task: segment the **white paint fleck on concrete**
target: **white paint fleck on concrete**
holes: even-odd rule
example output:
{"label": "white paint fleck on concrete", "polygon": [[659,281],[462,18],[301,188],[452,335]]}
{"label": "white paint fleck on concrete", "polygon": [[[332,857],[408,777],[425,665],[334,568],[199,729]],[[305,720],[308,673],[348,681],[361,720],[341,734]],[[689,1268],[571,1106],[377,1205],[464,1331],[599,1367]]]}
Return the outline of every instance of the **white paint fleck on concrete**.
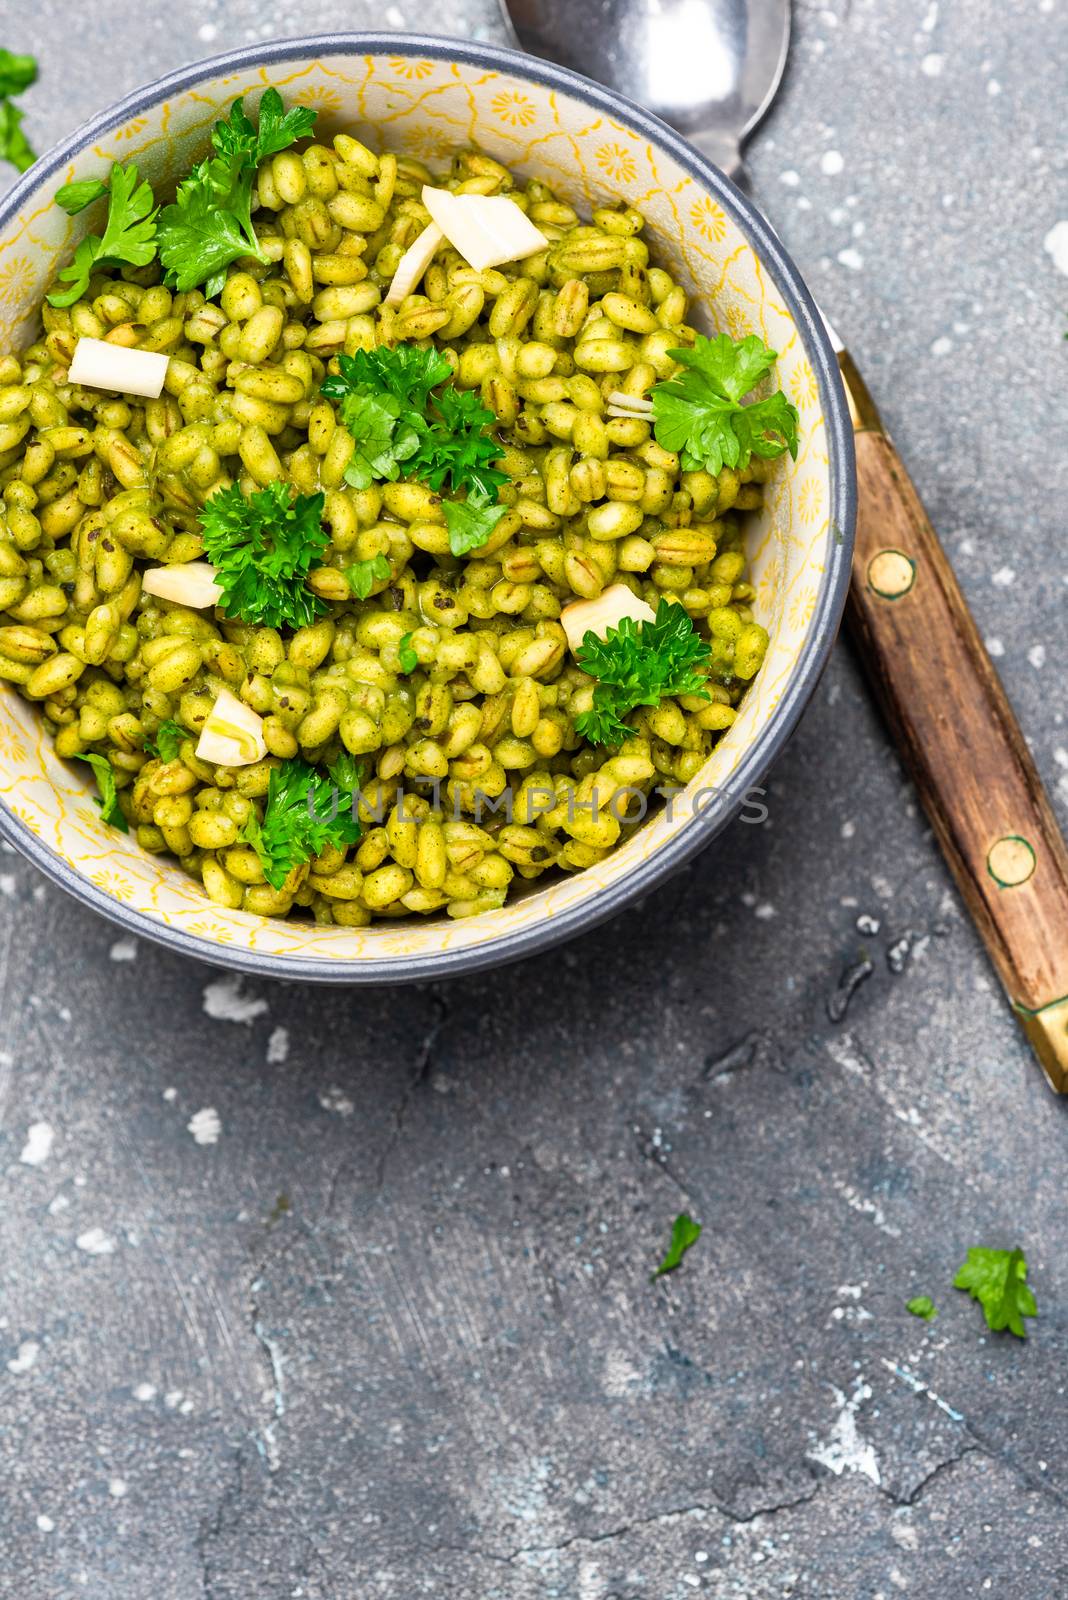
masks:
{"label": "white paint fleck on concrete", "polygon": [[828,176],[837,176],[844,170],[844,158],[838,150],[830,149],[823,153],[820,162],[820,166],[823,173]]}
{"label": "white paint fleck on concrete", "polygon": [[128,1488],[127,1483],[121,1477],[114,1477],[109,1480],[108,1488],[109,1495],[114,1498],[119,1499],[123,1498],[127,1494]]}
{"label": "white paint fleck on concrete", "polygon": [[16,881],[14,876],[10,874],[0,875],[0,894],[6,897],[13,898],[16,891]]}
{"label": "white paint fleck on concrete", "polygon": [[183,1392],[179,1390],[173,1390],[167,1392],[164,1397],[164,1403],[167,1408],[172,1410],[178,1407],[183,1397]]}
{"label": "white paint fleck on concrete", "polygon": [[147,1403],[154,1399],[157,1393],[156,1387],[152,1384],[147,1382],[142,1382],[136,1386],[133,1392],[134,1398],[142,1403]]}
{"label": "white paint fleck on concrete", "polygon": [[992,657],[1000,657],[1004,655],[1005,649],[1003,642],[998,637],[990,637],[984,641],[988,654]]}
{"label": "white paint fleck on concrete", "polygon": [[1030,665],[1037,670],[1042,668],[1045,664],[1047,656],[1045,646],[1041,644],[1036,644],[1029,649],[1027,653],[1027,658]]}
{"label": "white paint fleck on concrete", "polygon": [[21,1163],[32,1166],[41,1166],[46,1162],[52,1150],[55,1135],[52,1126],[44,1121],[37,1121],[29,1126],[26,1140],[19,1157]]}
{"label": "white paint fleck on concrete", "polygon": [[854,1381],[853,1395],[848,1398],[839,1388],[832,1389],[839,1411],[829,1434],[808,1452],[808,1458],[824,1466],[838,1477],[847,1472],[861,1474],[877,1486],[881,1484],[881,1474],[874,1446],[860,1434],[857,1422],[857,1414],[864,1401],[871,1398],[872,1390],[861,1376]]}
{"label": "white paint fleck on concrete", "polygon": [[1044,249],[1050,255],[1057,270],[1068,275],[1068,220],[1060,220],[1049,230],[1044,239]]}
{"label": "white paint fleck on concrete", "polygon": [[98,1225],[85,1231],[76,1238],[76,1247],[89,1255],[97,1256],[112,1254],[117,1249],[115,1240],[110,1236]]}
{"label": "white paint fleck on concrete", "polygon": [[883,1367],[905,1383],[913,1392],[930,1400],[952,1420],[959,1423],[965,1421],[965,1416],[954,1408],[927,1385],[924,1380],[914,1373],[904,1364],[892,1362],[884,1357],[880,1359]]}
{"label": "white paint fleck on concrete", "polygon": [[269,1037],[266,1057],[268,1064],[280,1064],[285,1062],[289,1056],[290,1040],[289,1030],[282,1025],[274,1029]]}
{"label": "white paint fleck on concrete", "polygon": [[13,1375],[20,1375],[29,1371],[35,1365],[41,1347],[35,1340],[27,1340],[20,1343],[16,1356],[7,1360],[7,1368]]}
{"label": "white paint fleck on concrete", "polygon": [[166,1087],[162,1093],[162,1098],[169,1103],[173,1103],[177,1097],[177,1089],[174,1087]]}
{"label": "white paint fleck on concrete", "polygon": [[832,1178],[832,1185],[850,1208],[869,1219],[877,1229],[894,1238],[900,1237],[900,1230],[888,1222],[883,1208],[875,1201],[860,1194],[853,1185],[840,1178]]}
{"label": "white paint fleck on concrete", "polygon": [[111,946],[109,952],[109,959],[116,963],[127,963],[132,962],[136,959],[138,951],[138,941],[132,936],[115,941]]}
{"label": "white paint fleck on concrete", "polygon": [[337,1086],[332,1086],[320,1093],[318,1097],[321,1107],[325,1110],[344,1116],[350,1116],[354,1110],[354,1102]]}
{"label": "white paint fleck on concrete", "polygon": [[995,586],[1003,588],[1011,587],[1014,584],[1016,575],[1015,570],[1006,566],[998,569],[992,575],[992,581]]}
{"label": "white paint fleck on concrete", "polygon": [[204,987],[203,1006],[208,1016],[216,1020],[249,1025],[259,1016],[268,1012],[267,1002],[263,998],[244,995],[241,976],[235,974],[220,978]]}
{"label": "white paint fleck on concrete", "polygon": [[780,175],[780,180],[785,186],[795,188],[799,186],[800,182],[800,175],[795,169],[786,169]]}
{"label": "white paint fleck on concrete", "polygon": [[863,267],[863,257],[860,252],[853,247],[848,247],[837,253],[837,260],[842,265],[853,271],[860,271]]}
{"label": "white paint fleck on concrete", "polygon": [[936,357],[943,357],[951,353],[953,346],[952,340],[948,337],[944,335],[935,339],[930,346],[931,354]]}
{"label": "white paint fleck on concrete", "polygon": [[61,1192],[55,1195],[48,1207],[48,1211],[50,1215],[56,1215],[69,1207],[70,1201],[66,1195]]}
{"label": "white paint fleck on concrete", "polygon": [[222,1131],[222,1124],[218,1112],[212,1107],[205,1107],[194,1113],[187,1125],[187,1129],[198,1145],[213,1145],[217,1143]]}
{"label": "white paint fleck on concrete", "polygon": [[49,1533],[54,1531],[55,1524],[52,1518],[43,1513],[36,1516],[36,1526],[40,1532]]}
{"label": "white paint fleck on concrete", "polygon": [[923,57],[920,64],[922,72],[927,76],[933,78],[940,76],[944,67],[945,57],[938,53],[932,52]]}
{"label": "white paint fleck on concrete", "polygon": [[938,0],[932,0],[922,21],[921,27],[924,32],[931,33],[937,24],[939,11]]}
{"label": "white paint fleck on concrete", "polygon": [[205,43],[210,43],[216,39],[218,31],[217,27],[214,23],[208,22],[201,24],[198,30],[198,38]]}
{"label": "white paint fleck on concrete", "polygon": [[1002,90],[1000,82],[994,78],[990,78],[987,83],[987,94],[991,97],[995,97],[1001,94]]}

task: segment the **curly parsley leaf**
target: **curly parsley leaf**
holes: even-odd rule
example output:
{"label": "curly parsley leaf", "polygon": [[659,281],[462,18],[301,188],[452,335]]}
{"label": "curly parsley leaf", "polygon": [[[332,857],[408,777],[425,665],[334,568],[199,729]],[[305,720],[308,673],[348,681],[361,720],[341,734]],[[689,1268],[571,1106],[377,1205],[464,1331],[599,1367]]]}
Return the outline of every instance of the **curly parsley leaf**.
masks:
{"label": "curly parsley leaf", "polygon": [[280,890],[293,869],[323,852],[329,846],[346,846],[357,841],[362,830],[355,814],[354,798],[358,790],[359,770],[337,762],[327,781],[299,756],[272,769],[262,821],[252,812],[241,835],[257,852],[267,883]]}
{"label": "curly parsley leaf", "polygon": [[20,94],[33,84],[38,75],[38,65],[35,58],[27,54],[15,54],[5,48],[0,48],[0,96],[6,97]]}
{"label": "curly parsley leaf", "polygon": [[1019,1338],[1027,1338],[1023,1317],[1036,1317],[1037,1309],[1034,1294],[1027,1284],[1027,1263],[1021,1249],[1010,1250],[972,1246],[953,1280],[954,1287],[965,1290],[981,1303],[988,1327],[997,1332],[1007,1328]]}
{"label": "curly parsley leaf", "polygon": [[91,273],[96,269],[124,265],[145,266],[154,258],[156,247],[156,210],[153,192],[148,182],[140,179],[135,163],[123,167],[116,163],[112,167],[107,186],[109,201],[103,236],[89,235],[77,245],[74,261],[59,272],[58,279],[70,287],[48,295],[49,303],[57,307],[66,307],[78,300],[87,290]]}
{"label": "curly parsley leaf", "polygon": [[78,180],[62,187],[56,192],[55,200],[70,216],[76,215],[96,200],[108,194],[109,186],[103,179],[94,179]]}
{"label": "curly parsley leaf", "polygon": [[638,706],[656,706],[663,698],[681,695],[699,695],[707,699],[705,674],[696,670],[708,662],[712,653],[708,644],[696,631],[684,607],[661,599],[654,621],[639,622],[624,616],[617,628],[609,628],[604,639],[587,631],[576,658],[581,669],[597,679],[592,708],[576,717],[576,730],[591,743],[619,744],[632,735],[623,719]]}
{"label": "curly parsley leaf", "polygon": [[929,1322],[935,1319],[938,1314],[937,1309],[929,1296],[924,1295],[913,1298],[906,1302],[906,1310],[913,1315]]}
{"label": "curly parsley leaf", "polygon": [[438,492],[447,485],[454,493],[467,489],[470,498],[485,505],[496,501],[500,486],[509,480],[507,474],[491,465],[501,455],[501,446],[486,432],[497,420],[474,391],[459,390],[450,385],[434,398],[438,415],[420,439],[418,449],[408,464],[408,473]]}
{"label": "curly parsley leaf", "polygon": [[485,545],[502,517],[506,514],[508,507],[503,505],[489,505],[470,499],[466,502],[454,501],[443,502],[442,509],[448,530],[450,550],[454,556],[463,556]]}
{"label": "curly parsley leaf", "polygon": [[374,481],[395,481],[401,474],[424,483],[433,490],[466,491],[472,499],[488,505],[508,476],[490,464],[501,455],[501,447],[487,432],[496,419],[473,391],[460,391],[446,381],[453,375],[449,362],[437,351],[403,343],[338,357],[338,372],[327,375],[321,386],[321,395],[338,402],[342,423],[354,439],[354,451],[345,474],[346,481],[361,490]]}
{"label": "curly parsley leaf", "polygon": [[321,522],[325,494],[292,494],[289,485],[277,480],[246,497],[237,483],[214,494],[200,512],[205,555],[216,567],[224,614],[252,625],[301,627],[311,622],[326,609],[324,602],[305,586],[305,579],[328,545],[328,535]]}
{"label": "curly parsley leaf", "polygon": [[694,1220],[685,1212],[675,1217],[669,1246],[662,1260],[651,1276],[651,1282],[679,1266],[685,1253],[696,1243],[702,1232],[702,1225]]}
{"label": "curly parsley leaf", "polygon": [[419,658],[416,652],[411,646],[412,633],[408,632],[401,638],[398,648],[398,657],[400,669],[404,674],[411,674],[419,665]]}
{"label": "curly parsley leaf", "polygon": [[798,441],[798,412],[780,391],[766,399],[744,406],[743,398],[770,370],[778,356],[753,334],[735,343],[726,333],[710,339],[698,334],[694,349],[673,349],[668,353],[686,369],[682,374],[654,385],[651,393],[656,441],[664,448],[681,454],[683,470],[705,469],[716,475],[726,466],[745,469],[753,455],[772,459],[788,449],[796,458]]}
{"label": "curly parsley leaf", "polygon": [[158,222],[159,255],[169,281],[182,292],[208,282],[213,290],[221,286],[221,275],[231,262],[244,256],[264,259],[251,219],[251,195],[258,163],[310,133],[317,113],[302,106],[285,113],[279,92],[270,87],[260,99],[258,129],[244,111],[242,97],[235,101],[226,120],[215,123],[212,133],[213,155],[198,163],[178,187],[174,203],[163,208]]}
{"label": "curly parsley leaf", "polygon": [[30,144],[22,128],[23,114],[10,100],[0,98],[0,158],[9,162],[20,172],[27,170],[37,158],[37,154]]}
{"label": "curly parsley leaf", "polygon": [[99,793],[96,803],[100,809],[102,819],[124,833],[129,833],[129,824],[120,807],[114,770],[108,760],[102,755],[91,753],[78,755],[73,758],[85,762],[91,766],[96,777]]}
{"label": "curly parsley leaf", "polygon": [[177,758],[181,744],[188,736],[186,730],[171,718],[161,724],[154,736],[145,739],[145,751],[166,764]]}
{"label": "curly parsley leaf", "polygon": [[376,582],[389,580],[392,571],[389,559],[382,553],[372,558],[354,563],[344,571],[353,594],[357,599],[364,600],[368,598]]}

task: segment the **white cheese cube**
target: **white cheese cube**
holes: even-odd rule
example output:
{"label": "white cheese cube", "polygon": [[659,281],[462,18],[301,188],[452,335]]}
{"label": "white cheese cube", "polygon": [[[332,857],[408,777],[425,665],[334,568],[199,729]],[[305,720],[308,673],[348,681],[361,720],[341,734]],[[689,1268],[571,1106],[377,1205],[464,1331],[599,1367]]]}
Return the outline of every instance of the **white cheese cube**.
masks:
{"label": "white cheese cube", "polygon": [[89,337],[80,337],[69,370],[69,380],[72,385],[97,388],[149,398],[158,398],[162,391],[170,358],[164,354],[127,348],[110,342]]}
{"label": "white cheese cube", "polygon": [[422,191],[422,199],[434,222],[457,251],[477,271],[525,258],[546,248],[548,241],[517,204],[506,196],[485,196],[473,194],[458,194],[426,185]]}
{"label": "white cheese cube", "polygon": [[599,639],[604,639],[609,629],[618,628],[623,617],[631,617],[638,623],[655,620],[655,611],[645,600],[635,595],[625,584],[614,584],[593,599],[575,602],[563,608],[560,618],[572,652],[577,655],[587,632],[592,631]]}
{"label": "white cheese cube", "polygon": [[224,688],[219,695],[204,725],[196,750],[199,759],[231,767],[250,765],[262,759],[266,753],[262,718],[230,691]]}

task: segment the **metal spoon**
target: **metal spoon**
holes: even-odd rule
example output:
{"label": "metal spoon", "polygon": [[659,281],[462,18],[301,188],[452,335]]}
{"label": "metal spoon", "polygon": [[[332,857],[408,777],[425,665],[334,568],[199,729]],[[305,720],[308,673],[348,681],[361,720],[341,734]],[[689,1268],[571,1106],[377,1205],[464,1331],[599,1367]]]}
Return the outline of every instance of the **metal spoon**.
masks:
{"label": "metal spoon", "polygon": [[732,177],[741,169],[741,144],[761,119],[776,93],[787,58],[791,21],[789,0],[598,0],[597,6],[584,6],[580,27],[576,0],[499,0],[504,18],[522,49],[557,61],[632,98],[678,129],[693,145]]}
{"label": "metal spoon", "polygon": [[[898,747],[914,778],[952,872],[1023,1028],[1054,1089],[1068,1094],[1068,852],[1025,741],[950,565],[855,366],[828,325],[841,368],[855,431],[859,499],[856,542],[847,617]],[[782,77],[790,29],[789,0],[596,0],[498,0],[516,43],[621,91],[660,116],[726,172],[738,176],[742,142],[766,111]]]}

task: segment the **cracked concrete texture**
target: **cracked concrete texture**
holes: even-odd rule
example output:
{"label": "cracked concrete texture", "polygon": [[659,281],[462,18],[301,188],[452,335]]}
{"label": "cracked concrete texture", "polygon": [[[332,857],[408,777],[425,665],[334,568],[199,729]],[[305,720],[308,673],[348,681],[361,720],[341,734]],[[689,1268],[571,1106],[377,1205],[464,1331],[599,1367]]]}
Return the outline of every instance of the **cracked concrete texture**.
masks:
{"label": "cracked concrete texture", "polygon": [[[17,857],[0,855],[0,1549],[0,1595],[27,1600],[398,1600],[634,1600],[923,1597],[1058,1600],[1068,1589],[1064,1107],[1049,1095],[1016,1030],[844,645],[769,786],[767,826],[736,826],[688,872],[611,926],[524,966],[434,988],[346,995],[251,983],[218,993],[219,975],[129,940],[47,887]],[[754,186],[816,290],[846,330],[946,540],[1065,821],[1068,814],[1063,698],[1066,456],[1050,447],[1049,397],[1063,391],[1065,294],[1041,239],[1068,206],[1058,100],[1068,14],[1023,0],[938,9],[923,0],[805,4],[783,97],[750,152]],[[64,8],[45,0],[29,34],[4,39],[41,56],[42,80],[26,101],[41,146],[97,108],[101,49],[113,94],[210,49],[337,23],[336,8],[314,0],[262,22],[250,0],[175,13],[155,0],[98,0],[86,36],[70,39]],[[948,1285],[969,1244],[1024,1244],[1041,1312],[1027,1345],[986,1332],[977,1308]],[[648,1277],[683,1207],[706,1228],[680,1271],[653,1286]],[[430,27],[493,31],[490,0],[459,0],[413,19]],[[410,8],[351,3],[346,25],[398,24]],[[837,1024],[827,1007],[845,972],[872,963]],[[912,1294],[931,1293],[941,1314],[928,1326],[903,1310]],[[121,30],[136,30],[138,52],[115,50]]]}

